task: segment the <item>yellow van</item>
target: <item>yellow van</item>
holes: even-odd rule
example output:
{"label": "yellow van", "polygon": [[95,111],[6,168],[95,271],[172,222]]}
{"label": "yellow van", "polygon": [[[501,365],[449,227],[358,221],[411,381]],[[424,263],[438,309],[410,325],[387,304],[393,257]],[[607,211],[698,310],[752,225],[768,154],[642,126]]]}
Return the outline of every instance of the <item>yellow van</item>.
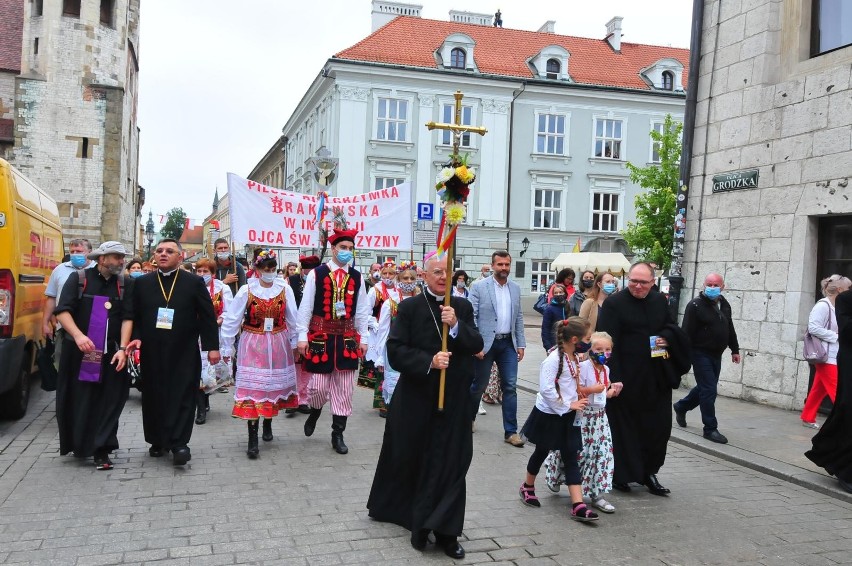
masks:
{"label": "yellow van", "polygon": [[36,344],[42,339],[42,312],[45,299],[44,292],[51,273],[62,259],[64,248],[58,208],[54,200],[4,160],[0,158],[0,418],[18,419],[25,414],[29,399],[29,377],[35,367]]}

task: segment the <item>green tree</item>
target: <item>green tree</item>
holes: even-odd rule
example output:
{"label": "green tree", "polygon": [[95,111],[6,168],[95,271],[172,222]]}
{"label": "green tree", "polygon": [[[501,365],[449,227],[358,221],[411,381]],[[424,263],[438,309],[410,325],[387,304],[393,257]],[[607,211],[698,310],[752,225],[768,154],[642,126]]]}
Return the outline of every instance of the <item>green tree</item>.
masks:
{"label": "green tree", "polygon": [[172,238],[179,241],[185,229],[185,224],[187,217],[184,211],[180,207],[176,207],[169,210],[166,215],[166,221],[160,232],[163,238]]}
{"label": "green tree", "polygon": [[679,164],[682,144],[681,140],[682,124],[674,121],[671,116],[667,114],[661,131],[651,130],[650,135],[660,163],[639,168],[631,163],[627,164],[631,181],[640,185],[645,191],[635,197],[636,222],[628,222],[626,228],[622,232],[622,236],[633,251],[645,261],[656,263],[660,268],[667,270],[671,265],[676,204],[676,197],[679,180]]}

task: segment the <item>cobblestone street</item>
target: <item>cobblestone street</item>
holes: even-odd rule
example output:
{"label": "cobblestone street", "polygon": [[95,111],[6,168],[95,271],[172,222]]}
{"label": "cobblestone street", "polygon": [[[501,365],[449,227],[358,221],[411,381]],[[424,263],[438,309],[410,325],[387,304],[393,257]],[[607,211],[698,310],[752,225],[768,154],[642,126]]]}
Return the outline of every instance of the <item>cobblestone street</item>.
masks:
{"label": "cobblestone street", "polygon": [[[115,470],[98,473],[90,462],[59,456],[52,395],[35,389],[30,412],[23,421],[0,424],[0,561],[4,564],[134,564],[158,561],[185,564],[431,564],[452,562],[431,546],[422,554],[410,548],[407,532],[397,526],[377,523],[367,517],[365,506],[385,422],[368,408],[369,392],[356,390],[356,409],[346,434],[350,455],[336,455],[329,444],[330,418],[324,414],[313,437],[306,439],[301,430],[304,416],[274,421],[275,440],[262,444],[260,460],[250,461],[245,457],[245,426],[229,417],[230,395],[214,394],[208,423],[195,429],[192,443],[193,457],[186,469],[173,467],[169,458],[150,459],[142,436],[139,394],[133,390],[122,420]],[[570,521],[567,491],[552,495],[539,477],[540,510],[522,506],[516,493],[531,448],[516,449],[503,442],[498,407],[492,406],[477,420],[474,461],[468,477],[468,505],[463,544],[468,554],[464,563],[537,564],[786,564],[852,563],[852,505],[673,443],[659,479],[674,492],[670,498],[658,498],[640,488],[610,497],[619,510],[591,527]],[[519,392],[519,415],[527,415],[534,396]],[[524,363],[521,371],[532,371],[533,363]]]}

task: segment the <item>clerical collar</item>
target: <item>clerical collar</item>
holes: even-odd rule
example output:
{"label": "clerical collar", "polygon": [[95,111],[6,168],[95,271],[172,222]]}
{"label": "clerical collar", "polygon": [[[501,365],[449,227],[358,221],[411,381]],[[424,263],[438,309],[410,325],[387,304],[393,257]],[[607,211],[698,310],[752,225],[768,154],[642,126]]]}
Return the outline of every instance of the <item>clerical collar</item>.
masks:
{"label": "clerical collar", "polygon": [[165,272],[160,269],[161,270],[158,270],[160,274],[166,277],[170,276],[178,269],[176,268],[168,272]]}
{"label": "clerical collar", "polygon": [[428,286],[429,285],[425,285],[424,288],[425,292],[437,301],[441,301],[445,299],[443,298],[445,297],[436,295]]}

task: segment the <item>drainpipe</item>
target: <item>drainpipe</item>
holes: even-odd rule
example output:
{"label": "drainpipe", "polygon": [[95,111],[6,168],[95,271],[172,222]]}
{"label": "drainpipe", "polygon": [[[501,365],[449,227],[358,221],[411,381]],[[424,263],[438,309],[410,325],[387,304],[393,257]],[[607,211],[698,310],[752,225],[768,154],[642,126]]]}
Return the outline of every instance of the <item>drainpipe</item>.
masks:
{"label": "drainpipe", "polygon": [[[689,76],[683,130],[683,139],[681,155],[679,188],[676,199],[676,213],[682,210],[683,222],[686,220],[693,147],[701,53],[702,33],[704,9],[704,0],[693,0],[693,10],[690,47]],[[684,279],[682,273],[685,238],[685,229],[679,232],[676,225],[669,280],[670,284],[668,303],[669,311],[673,320],[677,320],[680,297]],[[703,187],[697,187],[700,192]]]}
{"label": "drainpipe", "polygon": [[506,226],[507,233],[506,238],[506,251],[509,252],[510,228],[511,196],[512,178],[513,152],[512,154],[513,144],[514,108],[516,99],[524,92],[527,82],[523,80],[521,89],[513,92],[513,97],[510,104],[509,117],[509,134],[507,182]]}

